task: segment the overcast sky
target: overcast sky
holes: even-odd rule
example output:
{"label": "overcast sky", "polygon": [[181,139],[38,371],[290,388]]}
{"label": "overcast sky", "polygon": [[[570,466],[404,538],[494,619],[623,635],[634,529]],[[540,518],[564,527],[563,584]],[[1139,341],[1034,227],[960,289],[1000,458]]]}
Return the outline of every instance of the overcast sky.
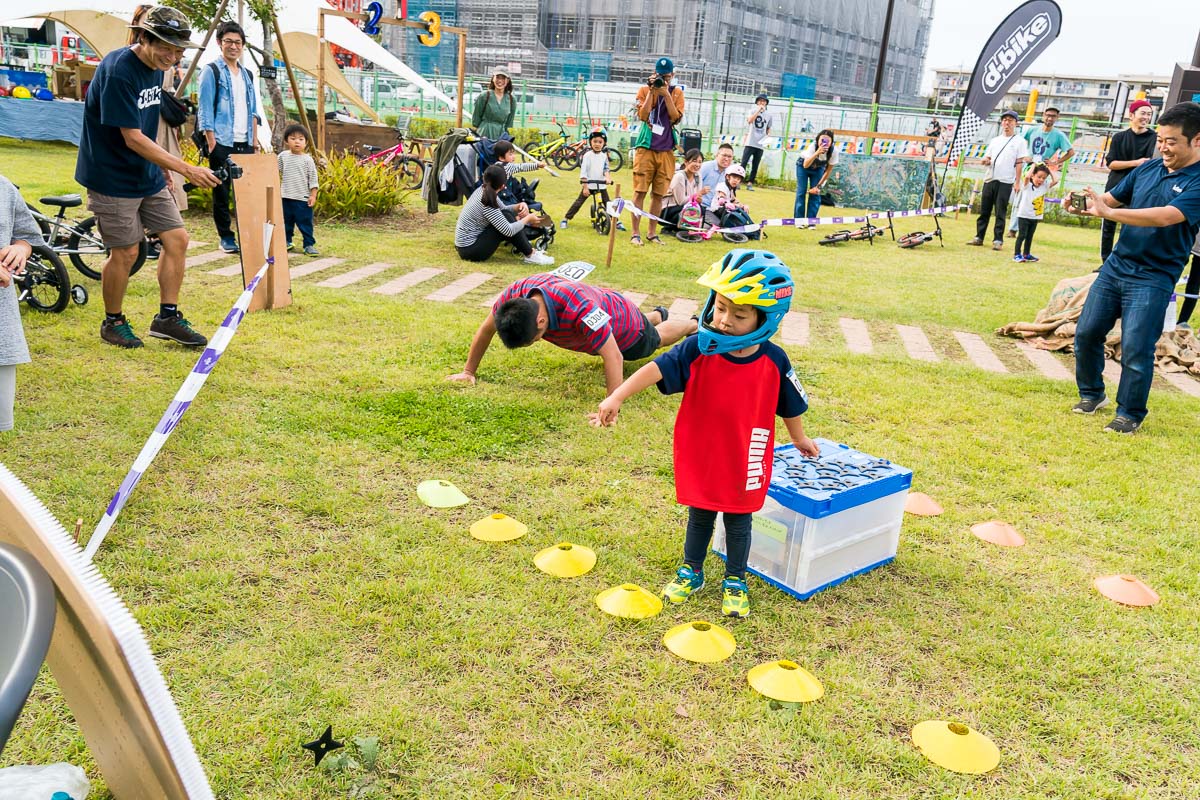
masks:
{"label": "overcast sky", "polygon": [[[1056,0],[1064,13],[1060,37],[1032,64],[1031,72],[1056,72],[1103,76],[1130,73],[1170,76],[1176,62],[1190,61],[1200,29],[1200,3],[1195,0]],[[976,0],[934,0],[934,14],[922,90],[931,88],[933,68],[962,66],[967,71],[971,70],[986,40],[1005,17],[1022,3],[1017,0],[1003,0],[993,3]]]}

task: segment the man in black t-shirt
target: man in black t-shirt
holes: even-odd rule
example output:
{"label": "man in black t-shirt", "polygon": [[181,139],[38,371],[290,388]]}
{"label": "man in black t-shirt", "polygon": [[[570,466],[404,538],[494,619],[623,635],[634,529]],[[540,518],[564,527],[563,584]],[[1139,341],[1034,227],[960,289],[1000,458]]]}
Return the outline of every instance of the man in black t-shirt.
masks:
{"label": "man in black t-shirt", "polygon": [[188,235],[168,187],[169,170],[183,175],[194,185],[211,188],[220,183],[211,170],[186,163],[156,144],[164,70],[176,65],[186,47],[198,47],[190,42],[191,28],[183,14],[174,8],[159,6],[150,9],[138,24],[138,42],[111,52],[99,64],[88,90],[75,179],[88,190],[88,208],[94,213],[102,239],[111,253],[102,268],[102,289],[106,313],[100,332],[103,341],[128,349],[143,346],[121,312],[131,269],[146,231],[157,235],[162,245],[157,267],[161,308],[150,324],[149,335],[196,347],[207,345],[207,339],[193,329],[178,311],[178,297],[183,278]]}
{"label": "man in black t-shirt", "polygon": [[[1105,161],[1110,171],[1105,186],[1106,193],[1119,185],[1127,174],[1154,156],[1156,145],[1156,133],[1149,125],[1153,115],[1152,105],[1142,98],[1130,104],[1130,128],[1119,132],[1113,136]],[[1102,264],[1113,251],[1117,223],[1105,218],[1102,222],[1101,247]]]}

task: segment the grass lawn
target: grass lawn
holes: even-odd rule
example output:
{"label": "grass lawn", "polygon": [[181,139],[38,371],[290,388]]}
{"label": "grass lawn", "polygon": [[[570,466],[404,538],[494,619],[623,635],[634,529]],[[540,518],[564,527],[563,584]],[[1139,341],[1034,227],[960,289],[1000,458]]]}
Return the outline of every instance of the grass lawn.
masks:
{"label": "grass lawn", "polygon": [[[1044,225],[1037,233],[1038,265],[1013,265],[1010,254],[964,247],[974,220],[945,220],[946,246],[903,251],[890,242],[819,247],[814,231],[774,230],[765,243],[795,271],[794,309],[810,313],[812,344],[787,348],[811,397],[806,430],[912,468],[917,488],[947,507],[940,518],[906,518],[896,562],[801,603],[751,578],[752,617],[729,624],[739,648],[727,662],[703,666],[678,660],[660,644],[664,631],[682,621],[719,618],[719,590],[638,624],[605,617],[592,603],[597,591],[630,580],[657,592],[679,562],[686,512],[674,503],[670,435],[678,399],[649,391],[625,404],[619,427],[594,431],[583,418],[604,395],[599,361],[543,345],[508,353],[495,343],[472,390],[443,381],[461,367],[487,298],[529,269],[508,254],[483,265],[461,263],[452,247],[454,209],[428,220],[420,209],[384,222],[316,226],[321,254],[347,259],[333,272],[382,261],[397,268],[343,290],[314,287],[327,273],[296,280],[291,308],[248,317],[200,396],[138,488],[96,560],[144,626],[218,797],[263,799],[328,797],[1183,798],[1200,796],[1198,579],[1196,455],[1200,401],[1156,382],[1144,430],[1124,439],[1100,432],[1109,415],[1073,416],[1074,385],[1041,377],[1017,355],[1007,376],[982,372],[954,351],[953,331],[975,332],[1008,354],[991,332],[1004,322],[1032,318],[1059,279],[1093,270],[1099,232]],[[34,362],[18,369],[17,434],[0,434],[0,457],[69,527],[78,516],[90,531],[197,355],[155,340],[130,353],[101,344],[99,285],[71,272],[93,292],[92,303],[51,316],[22,311]],[[703,296],[694,278],[729,247],[722,243],[634,248],[621,239],[611,269],[597,268],[590,282],[649,294],[647,305]],[[86,768],[101,799],[109,795],[52,677],[44,671],[0,764],[75,762]],[[942,771],[912,746],[908,730],[923,719],[959,719],[991,737],[1003,752],[999,769],[978,778]],[[74,148],[2,142],[0,168],[29,197],[73,189]],[[780,657],[796,660],[824,681],[826,696],[798,709],[774,708],[745,685],[749,668]],[[416,266],[446,270],[430,287],[481,269],[498,277],[452,304],[423,301],[425,285],[388,298],[366,290]],[[240,290],[240,280],[189,270],[181,307],[200,330],[212,333]],[[376,769],[317,770],[300,746],[331,725],[337,738],[378,737]],[[556,580],[533,568],[534,552],[564,539],[596,549],[597,568],[577,580]],[[1090,581],[1113,571],[1139,574],[1164,598],[1154,609],[1124,609],[1098,596]],[[558,260],[604,261],[603,241],[587,226],[586,211],[551,249]],[[496,546],[469,538],[468,524],[496,510],[529,524],[526,538]],[[414,487],[428,477],[450,479],[475,501],[447,512],[421,506]],[[158,303],[152,266],[133,279],[125,311],[143,333]],[[895,333],[895,324],[920,325],[946,357],[936,365],[908,359]],[[994,517],[1015,523],[1029,545],[1007,550],[975,540],[968,526]],[[874,355],[852,355],[837,335],[839,316],[867,320],[876,342]],[[765,189],[745,196],[755,216],[790,216],[791,195]],[[543,178],[541,200],[561,215],[578,184]],[[216,243],[210,219],[188,217],[193,238]],[[899,234],[930,224],[924,218],[899,222]]]}

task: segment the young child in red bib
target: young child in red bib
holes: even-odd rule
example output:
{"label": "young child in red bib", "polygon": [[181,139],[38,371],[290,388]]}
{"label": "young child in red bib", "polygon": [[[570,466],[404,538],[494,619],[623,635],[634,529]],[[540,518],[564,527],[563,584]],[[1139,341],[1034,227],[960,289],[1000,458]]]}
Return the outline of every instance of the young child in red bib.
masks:
{"label": "young child in red bib", "polygon": [[745,572],[750,548],[752,514],[762,507],[771,476],[776,416],[782,417],[794,446],[807,457],[819,456],[819,446],[805,433],[800,417],[808,408],[807,397],[784,351],[769,341],[789,309],[794,286],[789,270],[773,253],[736,248],[708,270],[697,282],[710,289],[697,333],[637,371],[588,416],[593,426],[612,426],[625,399],[655,384],[663,394],[684,393],[674,428],[674,462],[677,502],[690,508],[682,565],[662,593],[669,602],[682,603],[705,585],[703,568],[718,513],[723,514],[727,547],[721,613],[735,618],[750,614]]}

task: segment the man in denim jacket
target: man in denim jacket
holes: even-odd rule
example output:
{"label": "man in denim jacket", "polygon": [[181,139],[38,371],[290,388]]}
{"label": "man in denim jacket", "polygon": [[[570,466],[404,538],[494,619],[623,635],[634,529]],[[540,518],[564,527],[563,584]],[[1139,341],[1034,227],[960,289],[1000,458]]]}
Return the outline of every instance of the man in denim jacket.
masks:
{"label": "man in denim jacket", "polygon": [[[207,139],[210,166],[214,170],[224,165],[231,154],[253,153],[256,143],[258,100],[250,71],[240,66],[239,61],[245,46],[244,30],[236,22],[228,21],[217,26],[216,35],[222,54],[221,60],[204,68],[201,77],[197,124]],[[213,190],[213,217],[222,250],[229,253],[238,253],[237,241],[231,226],[230,201],[230,184],[228,180]]]}

